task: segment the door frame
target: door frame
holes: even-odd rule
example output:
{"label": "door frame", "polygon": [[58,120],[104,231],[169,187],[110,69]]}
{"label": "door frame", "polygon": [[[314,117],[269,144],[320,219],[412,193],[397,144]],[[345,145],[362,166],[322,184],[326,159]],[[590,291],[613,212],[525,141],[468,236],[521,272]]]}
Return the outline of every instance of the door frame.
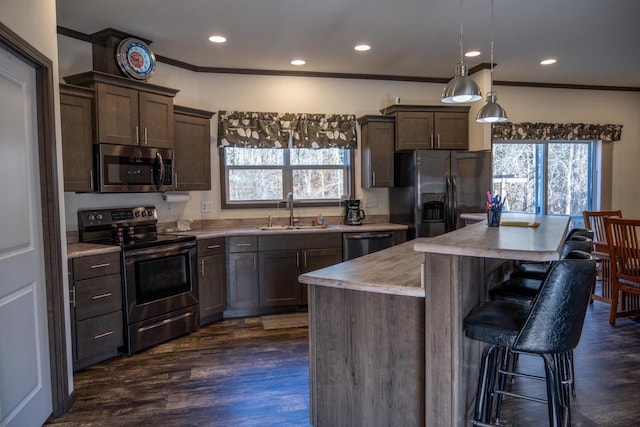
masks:
{"label": "door frame", "polygon": [[69,393],[69,374],[67,364],[66,331],[62,258],[58,181],[57,154],[55,124],[54,86],[51,60],[2,23],[0,21],[0,45],[33,68],[36,76],[37,132],[41,195],[45,282],[50,359],[53,417],[61,416],[69,410],[75,397]]}

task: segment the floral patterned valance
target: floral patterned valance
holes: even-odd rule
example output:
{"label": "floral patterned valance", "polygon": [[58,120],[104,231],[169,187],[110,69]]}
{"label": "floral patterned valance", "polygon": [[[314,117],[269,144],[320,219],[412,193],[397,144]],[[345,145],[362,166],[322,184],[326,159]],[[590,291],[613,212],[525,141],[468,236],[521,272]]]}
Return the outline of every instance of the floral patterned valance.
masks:
{"label": "floral patterned valance", "polygon": [[578,123],[531,123],[525,122],[519,123],[506,122],[494,124],[492,130],[492,138],[506,140],[588,140],[619,141],[621,136],[622,125],[607,124],[601,125]]}
{"label": "floral patterned valance", "polygon": [[294,113],[218,111],[218,138],[220,146],[231,146],[253,148],[330,148],[334,147],[355,148],[357,144],[356,139],[355,115],[300,114]]}

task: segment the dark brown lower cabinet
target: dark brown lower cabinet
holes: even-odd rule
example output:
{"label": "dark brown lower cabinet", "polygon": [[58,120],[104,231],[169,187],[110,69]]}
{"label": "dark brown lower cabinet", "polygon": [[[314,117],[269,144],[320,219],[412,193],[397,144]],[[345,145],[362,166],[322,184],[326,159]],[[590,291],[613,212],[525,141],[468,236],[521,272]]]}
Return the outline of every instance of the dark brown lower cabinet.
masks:
{"label": "dark brown lower cabinet", "polygon": [[218,320],[222,319],[224,310],[227,308],[227,284],[225,244],[225,238],[216,238],[212,239],[199,240],[197,244],[198,262],[198,270],[199,312],[201,326]]}
{"label": "dark brown lower cabinet", "polygon": [[228,299],[228,309],[250,309],[259,307],[257,252],[247,252],[245,253],[229,253],[228,258],[229,277],[228,286],[228,290],[229,294]]}
{"label": "dark brown lower cabinet", "polygon": [[123,345],[123,310],[122,287],[120,269],[120,252],[101,255],[97,255],[75,258],[70,262],[71,292],[72,342],[73,364],[74,370],[81,369],[98,362],[119,355],[118,348]]}
{"label": "dark brown lower cabinet", "polygon": [[261,307],[293,306],[307,304],[307,287],[298,283],[298,276],[303,273],[338,263],[342,261],[341,237],[340,233],[329,233],[327,234],[315,234],[311,240],[308,235],[272,236],[260,236],[259,241],[260,303]]}

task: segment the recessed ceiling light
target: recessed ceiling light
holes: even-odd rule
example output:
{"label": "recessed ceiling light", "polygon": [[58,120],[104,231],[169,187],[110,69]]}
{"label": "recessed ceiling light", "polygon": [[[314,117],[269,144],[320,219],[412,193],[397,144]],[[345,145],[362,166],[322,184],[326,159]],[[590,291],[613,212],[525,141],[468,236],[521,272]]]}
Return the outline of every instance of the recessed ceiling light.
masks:
{"label": "recessed ceiling light", "polygon": [[540,62],[541,65],[548,65],[555,64],[557,62],[556,59],[548,58],[550,59],[545,59]]}
{"label": "recessed ceiling light", "polygon": [[354,46],[354,48],[357,51],[367,51],[371,49],[371,46],[366,44],[361,44]]}
{"label": "recessed ceiling light", "polygon": [[300,59],[295,59],[291,61],[291,64],[294,65],[298,66],[306,64],[306,62],[304,60]]}
{"label": "recessed ceiling light", "polygon": [[481,53],[480,51],[469,51],[465,53],[466,58],[467,57],[476,57],[482,54]]}
{"label": "recessed ceiling light", "polygon": [[210,36],[209,39],[211,42],[218,43],[224,43],[226,42],[226,38],[222,36],[218,35],[212,35],[214,36]]}

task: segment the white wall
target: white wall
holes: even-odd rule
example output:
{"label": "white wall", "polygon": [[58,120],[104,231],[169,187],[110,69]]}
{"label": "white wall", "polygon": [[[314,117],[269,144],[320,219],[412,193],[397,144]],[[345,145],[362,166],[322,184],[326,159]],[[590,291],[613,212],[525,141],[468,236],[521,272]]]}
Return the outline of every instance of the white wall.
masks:
{"label": "white wall", "polygon": [[[400,97],[402,104],[440,105],[441,84],[341,79],[241,75],[196,73],[160,63],[150,83],[180,89],[175,99],[176,104],[213,111],[224,110],[326,113],[378,114],[380,109],[393,103],[396,97]],[[597,91],[496,87],[501,105],[508,111],[510,121],[578,122],[623,124],[623,140],[615,144],[613,208],[621,208],[626,216],[640,216],[640,207],[637,201],[638,187],[631,184],[640,180],[640,168],[634,167],[639,155],[640,130],[637,120],[640,110],[640,93]],[[182,217],[192,219],[218,219],[264,217],[273,209],[232,210],[220,208],[219,167],[217,149],[212,151],[212,191],[191,192],[192,199],[185,204],[167,205],[158,194],[134,195],[102,195],[65,193],[67,229],[73,230],[77,228],[76,212],[78,208],[149,203],[157,205],[162,223]],[[87,43],[59,35],[60,76],[91,70],[91,46]],[[367,214],[388,214],[388,191],[384,189],[360,189],[360,161],[358,149],[356,163],[356,198],[378,200],[378,208],[366,208]],[[489,148],[487,126],[475,123],[475,112],[481,105],[473,106],[470,116],[470,144],[473,149]],[[214,211],[205,214],[200,212],[200,201],[212,201]],[[322,208],[324,216],[340,215],[340,208]],[[212,121],[212,144],[216,147],[217,115]],[[299,209],[299,215],[317,216],[317,209]],[[478,76],[485,81],[487,76]]]}

